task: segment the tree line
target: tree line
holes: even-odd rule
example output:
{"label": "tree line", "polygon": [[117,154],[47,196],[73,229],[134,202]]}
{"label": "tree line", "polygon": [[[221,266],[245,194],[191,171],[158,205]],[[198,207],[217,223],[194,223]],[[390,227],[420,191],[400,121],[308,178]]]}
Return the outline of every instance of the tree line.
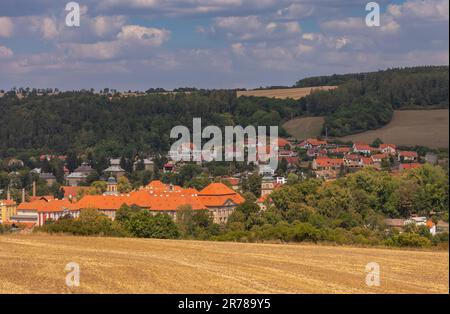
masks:
{"label": "tree line", "polygon": [[448,245],[448,233],[441,233],[433,237],[425,226],[407,225],[403,233],[386,228],[385,218],[409,218],[411,214],[423,215],[431,218],[435,223],[441,220],[448,222],[448,172],[439,166],[426,165],[406,172],[400,176],[392,176],[388,172],[365,169],[331,182],[325,182],[319,179],[289,180],[286,185],[272,193],[268,199],[267,210],[262,211],[255,202],[256,198],[252,193],[246,193],[246,202],[238,206],[225,225],[216,225],[207,211],[193,211],[189,205],[178,208],[175,220],[164,214],[153,215],[149,212],[136,207],[122,206],[113,221],[95,211],[83,211],[78,219],[69,218],[51,222],[39,229],[51,233],[63,232],[79,235],[105,235],[153,238],[189,239],[224,241],[258,242],[269,241],[296,242],[330,242],[340,244],[375,246],[423,247]]}

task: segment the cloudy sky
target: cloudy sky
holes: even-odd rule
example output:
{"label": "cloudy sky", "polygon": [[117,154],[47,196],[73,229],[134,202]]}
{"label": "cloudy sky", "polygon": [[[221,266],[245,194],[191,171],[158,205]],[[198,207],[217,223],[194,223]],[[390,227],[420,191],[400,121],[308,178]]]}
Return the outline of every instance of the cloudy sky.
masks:
{"label": "cloudy sky", "polygon": [[401,66],[449,64],[449,0],[417,0],[377,1],[381,8],[381,27],[367,27],[365,23],[367,1],[353,0],[78,0],[81,10],[80,27],[66,27],[66,0],[0,0],[0,90],[14,87],[57,87],[61,89],[100,88],[108,87],[122,90],[135,89],[144,90],[150,87],[171,88],[185,86],[213,88],[257,87],[271,85],[291,85],[298,79],[309,76],[375,70]]}

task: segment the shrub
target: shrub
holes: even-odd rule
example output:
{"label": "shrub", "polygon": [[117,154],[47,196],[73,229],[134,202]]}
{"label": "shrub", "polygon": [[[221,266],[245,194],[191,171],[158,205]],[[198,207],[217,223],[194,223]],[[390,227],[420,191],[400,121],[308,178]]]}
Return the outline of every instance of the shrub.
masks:
{"label": "shrub", "polygon": [[90,235],[111,236],[125,236],[126,233],[121,226],[104,215],[95,210],[85,210],[80,213],[80,217],[76,219],[70,218],[66,218],[50,222],[41,227],[36,229],[36,231],[42,231],[50,233],[69,233],[75,235],[79,235],[86,236]]}
{"label": "shrub", "polygon": [[431,245],[431,241],[427,238],[414,233],[400,233],[402,234],[395,235],[389,239],[385,240],[385,244],[389,246],[408,247],[419,247],[419,248],[432,246]]}

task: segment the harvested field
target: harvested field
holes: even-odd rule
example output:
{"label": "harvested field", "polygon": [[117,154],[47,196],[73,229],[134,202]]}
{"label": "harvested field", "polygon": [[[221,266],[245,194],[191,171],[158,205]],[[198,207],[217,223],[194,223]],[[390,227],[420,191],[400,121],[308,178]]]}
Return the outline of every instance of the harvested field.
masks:
{"label": "harvested field", "polygon": [[443,109],[441,110],[407,110],[395,111],[392,121],[387,125],[379,129],[365,132],[358,134],[343,137],[338,139],[345,141],[363,142],[370,143],[374,141],[377,137],[386,143],[391,143],[399,145],[411,146],[419,145],[434,148],[449,148],[449,109]]}
{"label": "harvested field", "polygon": [[305,117],[303,118],[299,118],[291,120],[285,123],[283,127],[289,134],[296,138],[300,140],[311,138],[315,138],[321,135],[322,129],[324,122],[324,117]]}
{"label": "harvested field", "polygon": [[237,91],[237,97],[244,96],[269,97],[268,98],[286,99],[289,98],[295,99],[299,99],[308,95],[315,90],[327,90],[334,89],[338,86],[316,86],[318,87],[297,88],[277,89],[257,90],[241,91]]}
{"label": "harvested field", "polygon": [[[434,148],[449,148],[449,109],[440,109],[438,110],[401,110],[395,111],[392,121],[387,125],[379,129],[338,138],[339,140],[346,141],[372,143],[376,138],[380,138],[383,142],[406,146],[414,146],[419,145]],[[287,132],[298,139],[302,139],[319,136],[321,132],[324,121],[323,117],[305,117],[291,120],[283,125]]]}
{"label": "harvested field", "polygon": [[[98,238],[40,235],[0,235],[0,293],[449,293],[449,253],[445,252],[342,247],[335,246],[258,244],[110,238]],[[70,288],[65,286],[65,265],[70,262],[79,263],[81,272],[80,287]],[[371,262],[378,262],[381,272],[381,287],[368,287],[365,283],[365,266]]]}

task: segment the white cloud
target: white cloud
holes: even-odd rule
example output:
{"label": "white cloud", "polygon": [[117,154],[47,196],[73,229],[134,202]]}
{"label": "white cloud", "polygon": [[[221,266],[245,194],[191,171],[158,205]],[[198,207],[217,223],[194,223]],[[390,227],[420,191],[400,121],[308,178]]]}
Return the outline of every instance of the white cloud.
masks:
{"label": "white cloud", "polygon": [[392,4],[388,5],[387,12],[395,17],[416,18],[425,19],[431,21],[449,21],[449,0],[412,0],[406,2],[402,4]]}
{"label": "white cloud", "polygon": [[103,37],[106,35],[110,34],[118,29],[120,29],[126,22],[126,20],[124,16],[97,16],[93,18],[92,18],[90,22],[91,23],[91,27],[94,34],[99,37]]}
{"label": "white cloud", "polygon": [[0,44],[0,58],[5,58],[12,57],[13,55],[13,51],[10,49],[4,46],[1,46]]}
{"label": "white cloud", "polygon": [[13,32],[13,24],[11,18],[7,17],[0,17],[0,37],[11,37]]}
{"label": "white cloud", "polygon": [[129,59],[138,58],[142,54],[149,52],[149,49],[158,47],[170,39],[170,31],[165,29],[151,28],[135,25],[125,25],[117,35],[115,40],[107,41],[103,41],[92,43],[64,43],[58,44],[58,47],[68,56],[72,59],[93,60],[107,60],[124,58]]}
{"label": "white cloud", "polygon": [[215,19],[213,24],[209,29],[199,28],[199,32],[208,34],[215,37],[223,37],[229,40],[249,41],[266,40],[270,39],[275,40],[282,40],[289,37],[298,36],[301,32],[301,28],[299,23],[295,21],[291,21],[287,22],[283,21],[276,21],[266,20],[258,16],[233,16],[229,17],[220,17]]}
{"label": "white cloud", "polygon": [[313,5],[309,4],[294,3],[286,7],[278,10],[277,12],[277,16],[281,18],[293,19],[294,18],[302,18],[307,17],[312,15],[315,9]]}
{"label": "white cloud", "polygon": [[145,27],[136,25],[127,25],[122,28],[121,32],[117,35],[117,39],[125,41],[133,41],[152,46],[160,46],[169,39],[170,35],[170,31],[166,30],[167,29],[149,28]]}
{"label": "white cloud", "polygon": [[236,55],[240,56],[244,56],[245,54],[245,48],[243,44],[241,43],[236,43],[232,44],[232,52]]}

